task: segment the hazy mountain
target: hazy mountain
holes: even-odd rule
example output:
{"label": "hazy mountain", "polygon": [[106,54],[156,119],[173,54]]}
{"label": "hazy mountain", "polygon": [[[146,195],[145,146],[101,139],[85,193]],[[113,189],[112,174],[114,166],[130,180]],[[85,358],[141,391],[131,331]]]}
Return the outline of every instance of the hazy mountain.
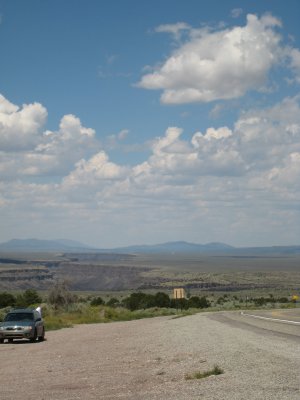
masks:
{"label": "hazy mountain", "polygon": [[213,255],[227,255],[235,257],[253,257],[276,256],[300,254],[300,246],[282,246],[260,247],[251,247],[237,248],[224,243],[214,242],[203,244],[198,244],[182,241],[177,241],[151,245],[137,245],[107,249],[93,248],[80,242],[66,239],[49,240],[31,239],[13,239],[0,245],[0,251],[21,252],[48,252],[83,253],[92,253],[143,254],[153,254],[200,253],[205,253]]}
{"label": "hazy mountain", "polygon": [[171,242],[153,245],[137,245],[111,249],[99,250],[104,252],[134,254],[139,254],[143,253],[148,254],[156,254],[163,253],[167,254],[186,253],[197,253],[199,254],[204,253],[212,255],[225,255],[236,257],[259,257],[270,256],[274,257],[288,255],[300,254],[300,246],[281,246],[259,247],[244,247],[237,248],[224,243],[214,242],[203,244],[198,244],[181,241],[177,241]]}
{"label": "hazy mountain", "polygon": [[[227,251],[235,248],[231,246],[223,243],[217,243],[199,244],[191,243],[183,241],[177,241],[173,242],[169,242],[160,244],[150,245],[139,245],[117,248],[109,250],[115,252],[134,253],[194,253],[222,251]],[[110,251],[106,249],[105,251]]]}
{"label": "hazy mountain", "polygon": [[39,251],[43,252],[60,251],[65,251],[63,252],[72,251],[82,251],[92,249],[86,245],[76,241],[68,240],[64,239],[52,240],[43,240],[37,239],[31,238],[33,239],[13,239],[7,242],[0,244],[0,251],[20,251],[24,252]]}
{"label": "hazy mountain", "polygon": [[91,246],[89,246],[78,241],[67,239],[58,239],[54,241],[57,242],[68,247],[89,248],[91,248]]}

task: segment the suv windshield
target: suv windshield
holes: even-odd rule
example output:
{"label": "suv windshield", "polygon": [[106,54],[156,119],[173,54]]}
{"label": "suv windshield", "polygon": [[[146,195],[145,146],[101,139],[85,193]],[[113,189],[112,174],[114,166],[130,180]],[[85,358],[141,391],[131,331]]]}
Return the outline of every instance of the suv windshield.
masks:
{"label": "suv windshield", "polygon": [[33,321],[33,314],[31,313],[10,313],[5,317],[5,321]]}

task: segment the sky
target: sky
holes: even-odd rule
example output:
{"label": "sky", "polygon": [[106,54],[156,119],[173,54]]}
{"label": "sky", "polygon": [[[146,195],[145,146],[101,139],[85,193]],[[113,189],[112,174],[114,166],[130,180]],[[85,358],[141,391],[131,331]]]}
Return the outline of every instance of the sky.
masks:
{"label": "sky", "polygon": [[0,0],[0,243],[14,238],[71,239],[102,248],[183,240],[196,243],[223,242],[235,246],[300,245],[300,2],[296,0],[225,0],[151,0]]}

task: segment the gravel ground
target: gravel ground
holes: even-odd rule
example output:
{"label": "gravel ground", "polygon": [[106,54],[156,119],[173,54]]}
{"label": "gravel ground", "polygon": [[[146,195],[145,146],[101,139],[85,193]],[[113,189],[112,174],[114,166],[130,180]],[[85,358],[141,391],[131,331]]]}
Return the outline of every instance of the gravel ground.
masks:
{"label": "gravel ground", "polygon": [[[204,313],[187,317],[174,319],[167,317],[106,324],[81,325],[76,327],[47,333],[47,341],[40,343],[7,343],[0,345],[1,372],[0,377],[0,400],[24,400],[36,398],[47,400],[103,399],[146,400],[163,399],[252,400],[300,400],[300,350],[299,325],[293,332],[275,333],[257,322],[253,326],[237,313]],[[224,370],[224,374],[196,380],[185,380],[185,374],[211,369],[216,363]]]}

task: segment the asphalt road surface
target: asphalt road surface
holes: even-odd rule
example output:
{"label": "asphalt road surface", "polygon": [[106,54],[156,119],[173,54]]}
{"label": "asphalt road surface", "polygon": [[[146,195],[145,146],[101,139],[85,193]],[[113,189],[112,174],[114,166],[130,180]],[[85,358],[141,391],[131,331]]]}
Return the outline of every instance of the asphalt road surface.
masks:
{"label": "asphalt road surface", "polygon": [[247,310],[237,313],[221,313],[211,314],[212,318],[221,322],[226,323],[233,327],[239,327],[244,330],[248,330],[254,332],[267,335],[271,338],[275,336],[288,340],[300,343],[300,308],[295,309],[259,311]]}
{"label": "asphalt road surface", "polygon": [[264,318],[268,318],[272,320],[274,321],[272,322],[285,322],[289,324],[291,324],[300,325],[300,308],[292,308],[294,309],[276,310],[278,309],[270,310],[264,311],[258,310],[260,311],[251,312],[246,310],[242,313],[245,315],[246,314]]}
{"label": "asphalt road surface", "polygon": [[[92,399],[159,400],[197,400],[202,399],[213,400],[300,400],[300,325],[256,318],[236,312],[221,312],[219,313],[203,313],[187,317],[174,319],[166,317],[127,322],[104,324],[82,325],[71,328],[46,333],[47,341],[40,343],[14,342],[13,344],[5,343],[0,345],[1,372],[0,377],[0,400],[27,400],[31,399],[58,400]],[[266,313],[247,313],[269,318],[299,321],[300,310],[274,311]],[[203,379],[185,380],[185,374],[210,370],[216,364],[224,370],[224,374]]]}

